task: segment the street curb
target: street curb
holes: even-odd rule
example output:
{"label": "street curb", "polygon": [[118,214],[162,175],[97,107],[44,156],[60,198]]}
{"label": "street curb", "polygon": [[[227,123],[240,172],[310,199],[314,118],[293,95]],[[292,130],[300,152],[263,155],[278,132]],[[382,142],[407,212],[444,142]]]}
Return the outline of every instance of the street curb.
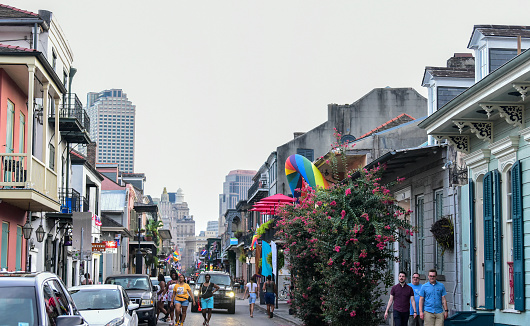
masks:
{"label": "street curb", "polygon": [[[299,326],[303,326],[303,324],[293,318],[288,318],[281,315],[275,313],[273,318],[277,318],[293,324]],[[256,303],[255,307],[262,311],[266,313],[267,311],[267,309],[257,304]]]}

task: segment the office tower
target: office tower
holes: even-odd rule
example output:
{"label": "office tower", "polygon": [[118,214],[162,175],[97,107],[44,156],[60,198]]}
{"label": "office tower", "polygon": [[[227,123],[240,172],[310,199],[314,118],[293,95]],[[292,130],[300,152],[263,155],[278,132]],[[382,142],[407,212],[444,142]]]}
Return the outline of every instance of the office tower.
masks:
{"label": "office tower", "polygon": [[218,233],[218,221],[208,221],[207,224],[207,231],[211,231],[215,232],[216,236]]}
{"label": "office tower", "polygon": [[219,206],[218,229],[219,236],[225,232],[224,215],[228,209],[235,209],[238,201],[247,199],[249,189],[253,183],[252,179],[256,172],[251,170],[233,170],[227,175],[223,184],[223,193],[219,195]]}
{"label": "office tower", "polygon": [[115,163],[119,165],[120,171],[127,173],[134,173],[134,140],[135,118],[135,106],[128,99],[126,94],[120,89],[111,89],[98,92],[91,92],[87,94],[87,111],[91,121],[90,132],[91,139],[98,143],[97,163]]}

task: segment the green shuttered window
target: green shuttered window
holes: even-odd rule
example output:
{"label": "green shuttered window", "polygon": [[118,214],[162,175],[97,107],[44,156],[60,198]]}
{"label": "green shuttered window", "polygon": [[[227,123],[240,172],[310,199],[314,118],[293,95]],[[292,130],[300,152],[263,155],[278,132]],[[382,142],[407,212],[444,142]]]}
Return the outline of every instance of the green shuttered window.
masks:
{"label": "green shuttered window", "polygon": [[512,213],[513,235],[513,252],[514,284],[514,307],[516,310],[523,311],[525,310],[524,277],[524,244],[523,221],[522,192],[522,174],[521,161],[517,161],[513,166],[511,175],[512,179]]}
{"label": "green shuttered window", "polygon": [[2,222],[1,246],[0,267],[1,268],[5,268],[7,269],[8,260],[9,244],[9,223],[7,222]]}
{"label": "green shuttered window", "polygon": [[484,229],[484,260],[485,304],[485,308],[491,310],[495,309],[494,302],[494,240],[493,217],[493,174],[490,170],[484,177],[483,186],[483,207]]}
{"label": "green shuttered window", "polygon": [[468,185],[469,204],[470,220],[470,254],[470,279],[471,303],[471,308],[476,308],[476,277],[475,272],[476,268],[475,264],[475,254],[476,250],[475,245],[475,200],[474,181],[470,177]]}
{"label": "green shuttered window", "polygon": [[495,243],[495,254],[494,258],[495,278],[495,309],[503,309],[503,282],[502,249],[502,216],[501,203],[502,199],[501,195],[501,175],[498,170],[493,170],[494,210],[494,221]]}

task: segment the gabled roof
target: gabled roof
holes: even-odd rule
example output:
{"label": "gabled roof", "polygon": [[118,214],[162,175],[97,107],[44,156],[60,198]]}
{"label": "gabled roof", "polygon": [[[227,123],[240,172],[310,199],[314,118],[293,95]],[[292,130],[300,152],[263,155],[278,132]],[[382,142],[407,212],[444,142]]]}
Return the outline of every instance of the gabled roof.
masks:
{"label": "gabled roof", "polygon": [[456,68],[440,67],[427,67],[426,66],[425,71],[430,73],[433,77],[441,77],[464,78],[474,78],[475,76],[475,70],[473,69]]}
{"label": "gabled roof", "polygon": [[469,49],[476,33],[479,32],[483,35],[487,37],[515,37],[520,36],[524,38],[530,38],[530,26],[521,26],[499,25],[475,25],[472,34],[468,43],[468,47]]}
{"label": "gabled roof", "polygon": [[394,118],[375,128],[361,136],[356,139],[356,141],[363,138],[371,135],[378,132],[392,128],[399,125],[416,119],[405,113],[402,114]]}
{"label": "gabled roof", "polygon": [[7,19],[34,18],[39,18],[39,15],[35,13],[10,6],[4,4],[0,4],[0,19]]}

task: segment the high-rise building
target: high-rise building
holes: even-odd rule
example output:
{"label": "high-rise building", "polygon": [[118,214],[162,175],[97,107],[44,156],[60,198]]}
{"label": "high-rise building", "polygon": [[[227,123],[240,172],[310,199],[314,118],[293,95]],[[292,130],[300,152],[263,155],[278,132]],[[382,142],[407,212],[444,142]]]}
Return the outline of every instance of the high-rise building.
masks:
{"label": "high-rise building", "polygon": [[224,217],[225,212],[229,209],[235,209],[237,204],[241,200],[247,200],[248,192],[253,183],[252,177],[256,174],[256,171],[250,170],[233,170],[227,175],[223,184],[223,193],[219,195],[219,206],[218,229],[218,234],[221,235],[225,232]]}
{"label": "high-rise building", "polygon": [[91,139],[98,143],[97,163],[115,163],[119,165],[119,170],[126,173],[134,173],[134,140],[135,118],[135,106],[128,99],[126,94],[120,89],[111,89],[98,92],[91,92],[87,94],[87,111],[91,121],[90,130]]}
{"label": "high-rise building", "polygon": [[210,231],[215,232],[216,237],[218,234],[218,221],[208,221],[207,224],[207,231]]}

